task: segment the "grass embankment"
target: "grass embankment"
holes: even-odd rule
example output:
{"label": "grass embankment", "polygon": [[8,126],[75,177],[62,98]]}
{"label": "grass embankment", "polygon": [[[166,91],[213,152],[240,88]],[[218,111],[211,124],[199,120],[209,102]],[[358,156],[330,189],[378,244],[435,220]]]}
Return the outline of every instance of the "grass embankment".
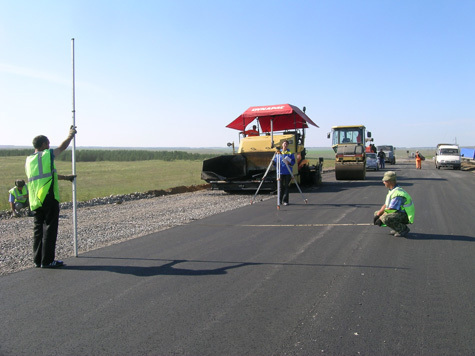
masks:
{"label": "grass embankment", "polygon": [[[76,162],[77,182],[77,201],[86,201],[98,197],[114,195],[165,189],[185,185],[193,185],[206,184],[201,178],[202,161],[179,160],[175,161],[150,160],[146,161],[118,162]],[[9,210],[8,195],[8,190],[14,186],[15,179],[25,179],[24,163],[26,157],[0,157],[0,210]],[[72,190],[71,183],[67,181],[59,181],[60,193],[62,202],[72,201]],[[71,162],[56,161],[56,166],[59,174],[71,174],[72,168]]]}
{"label": "grass embankment", "polygon": [[[78,177],[77,182],[77,201],[86,201],[94,198],[115,195],[166,189],[181,186],[187,186],[205,184],[201,177],[202,163],[203,159],[189,160],[176,160],[168,161],[154,159],[150,160],[124,161],[110,161],[76,162],[76,169]],[[9,210],[8,195],[8,190],[12,188],[16,179],[25,179],[24,164],[26,155],[32,152],[28,149],[24,155],[10,156],[0,156],[0,210]],[[306,158],[310,160],[310,164],[315,164],[320,156],[324,158],[324,168],[334,168],[334,153],[332,149],[308,149]],[[61,198],[62,202],[72,201],[72,190],[71,183],[66,181],[59,181]],[[71,162],[57,160],[56,165],[59,174],[71,174]],[[406,149],[396,150],[396,158],[407,158]],[[421,150],[428,160],[432,160],[433,150]],[[222,154],[222,152],[218,151],[214,155]],[[206,154],[214,154],[212,150]],[[409,152],[416,152],[413,148]],[[65,152],[60,157],[69,153]]]}

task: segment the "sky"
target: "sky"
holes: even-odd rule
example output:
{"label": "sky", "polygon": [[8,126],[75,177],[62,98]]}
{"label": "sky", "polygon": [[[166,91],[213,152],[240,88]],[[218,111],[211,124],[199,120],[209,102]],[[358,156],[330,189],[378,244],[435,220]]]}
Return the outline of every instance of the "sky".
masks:
{"label": "sky", "polygon": [[[238,131],[225,127],[251,106],[287,104],[308,108],[306,113],[320,128],[310,127],[306,133],[306,147],[331,147],[327,134],[332,126],[362,124],[371,132],[376,145],[389,144],[399,147],[434,147],[439,143],[457,143],[463,146],[475,146],[475,0],[292,0],[44,0],[0,1],[0,145],[31,146],[32,138],[43,133],[55,147],[64,140],[73,121],[73,96],[77,129],[76,147],[225,147],[228,142],[239,142]],[[74,82],[72,72],[72,38],[74,38]]]}

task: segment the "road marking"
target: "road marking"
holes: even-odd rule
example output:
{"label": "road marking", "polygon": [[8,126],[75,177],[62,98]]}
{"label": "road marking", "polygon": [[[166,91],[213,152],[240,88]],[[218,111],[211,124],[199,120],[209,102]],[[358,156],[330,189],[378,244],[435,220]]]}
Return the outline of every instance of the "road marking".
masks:
{"label": "road marking", "polygon": [[372,223],[342,223],[344,224],[336,223],[330,223],[326,224],[198,224],[204,226],[226,226],[249,227],[317,227],[338,226],[372,226]]}

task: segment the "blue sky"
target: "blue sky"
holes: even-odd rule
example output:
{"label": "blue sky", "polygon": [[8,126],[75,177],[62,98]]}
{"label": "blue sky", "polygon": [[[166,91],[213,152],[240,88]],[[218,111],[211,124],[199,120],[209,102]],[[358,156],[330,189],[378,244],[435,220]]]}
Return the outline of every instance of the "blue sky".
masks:
{"label": "blue sky", "polygon": [[33,136],[44,133],[55,146],[64,139],[72,122],[72,91],[71,38],[75,38],[77,146],[134,147],[225,147],[227,142],[238,141],[238,132],[224,127],[249,107],[287,103],[306,108],[308,116],[321,127],[307,130],[307,147],[331,146],[325,135],[333,125],[364,124],[372,133],[376,144],[391,144],[401,147],[431,147],[441,142],[455,142],[467,146],[475,144],[475,1],[453,0],[410,1],[330,0],[297,1],[221,0],[68,0],[22,1],[0,0],[0,145],[30,146]]}

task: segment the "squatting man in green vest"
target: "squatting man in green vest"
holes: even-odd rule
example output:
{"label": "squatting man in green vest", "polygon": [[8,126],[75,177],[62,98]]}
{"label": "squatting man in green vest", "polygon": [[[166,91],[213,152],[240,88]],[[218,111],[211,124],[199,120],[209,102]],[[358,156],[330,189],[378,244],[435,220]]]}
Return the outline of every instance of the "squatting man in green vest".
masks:
{"label": "squatting man in green vest", "polygon": [[18,178],[15,182],[15,187],[9,190],[9,200],[12,216],[17,217],[21,216],[20,210],[25,208],[25,209],[29,206],[28,199],[28,190],[24,180]]}
{"label": "squatting man in green vest", "polygon": [[412,224],[414,221],[415,208],[412,199],[407,192],[397,185],[397,178],[396,173],[392,171],[387,171],[382,178],[384,184],[389,190],[384,204],[379,211],[374,212],[374,224],[380,226],[387,226],[392,229],[390,233],[396,237],[406,237],[410,230],[407,224]]}
{"label": "squatting man in green vest", "polygon": [[[30,208],[33,213],[34,219],[33,253],[34,261],[36,267],[47,268],[55,268],[64,266],[63,261],[55,260],[55,251],[59,219],[59,205],[60,199],[59,194],[58,179],[74,181],[75,175],[64,176],[57,174],[54,158],[60,154],[67,148],[77,132],[75,127],[71,126],[68,136],[61,144],[60,146],[54,149],[50,149],[50,143],[47,137],[43,135],[39,135],[33,139],[33,145],[35,149],[35,153],[27,157],[25,165],[25,169],[28,180],[29,198]],[[45,234],[43,231],[43,226],[45,226]]]}

